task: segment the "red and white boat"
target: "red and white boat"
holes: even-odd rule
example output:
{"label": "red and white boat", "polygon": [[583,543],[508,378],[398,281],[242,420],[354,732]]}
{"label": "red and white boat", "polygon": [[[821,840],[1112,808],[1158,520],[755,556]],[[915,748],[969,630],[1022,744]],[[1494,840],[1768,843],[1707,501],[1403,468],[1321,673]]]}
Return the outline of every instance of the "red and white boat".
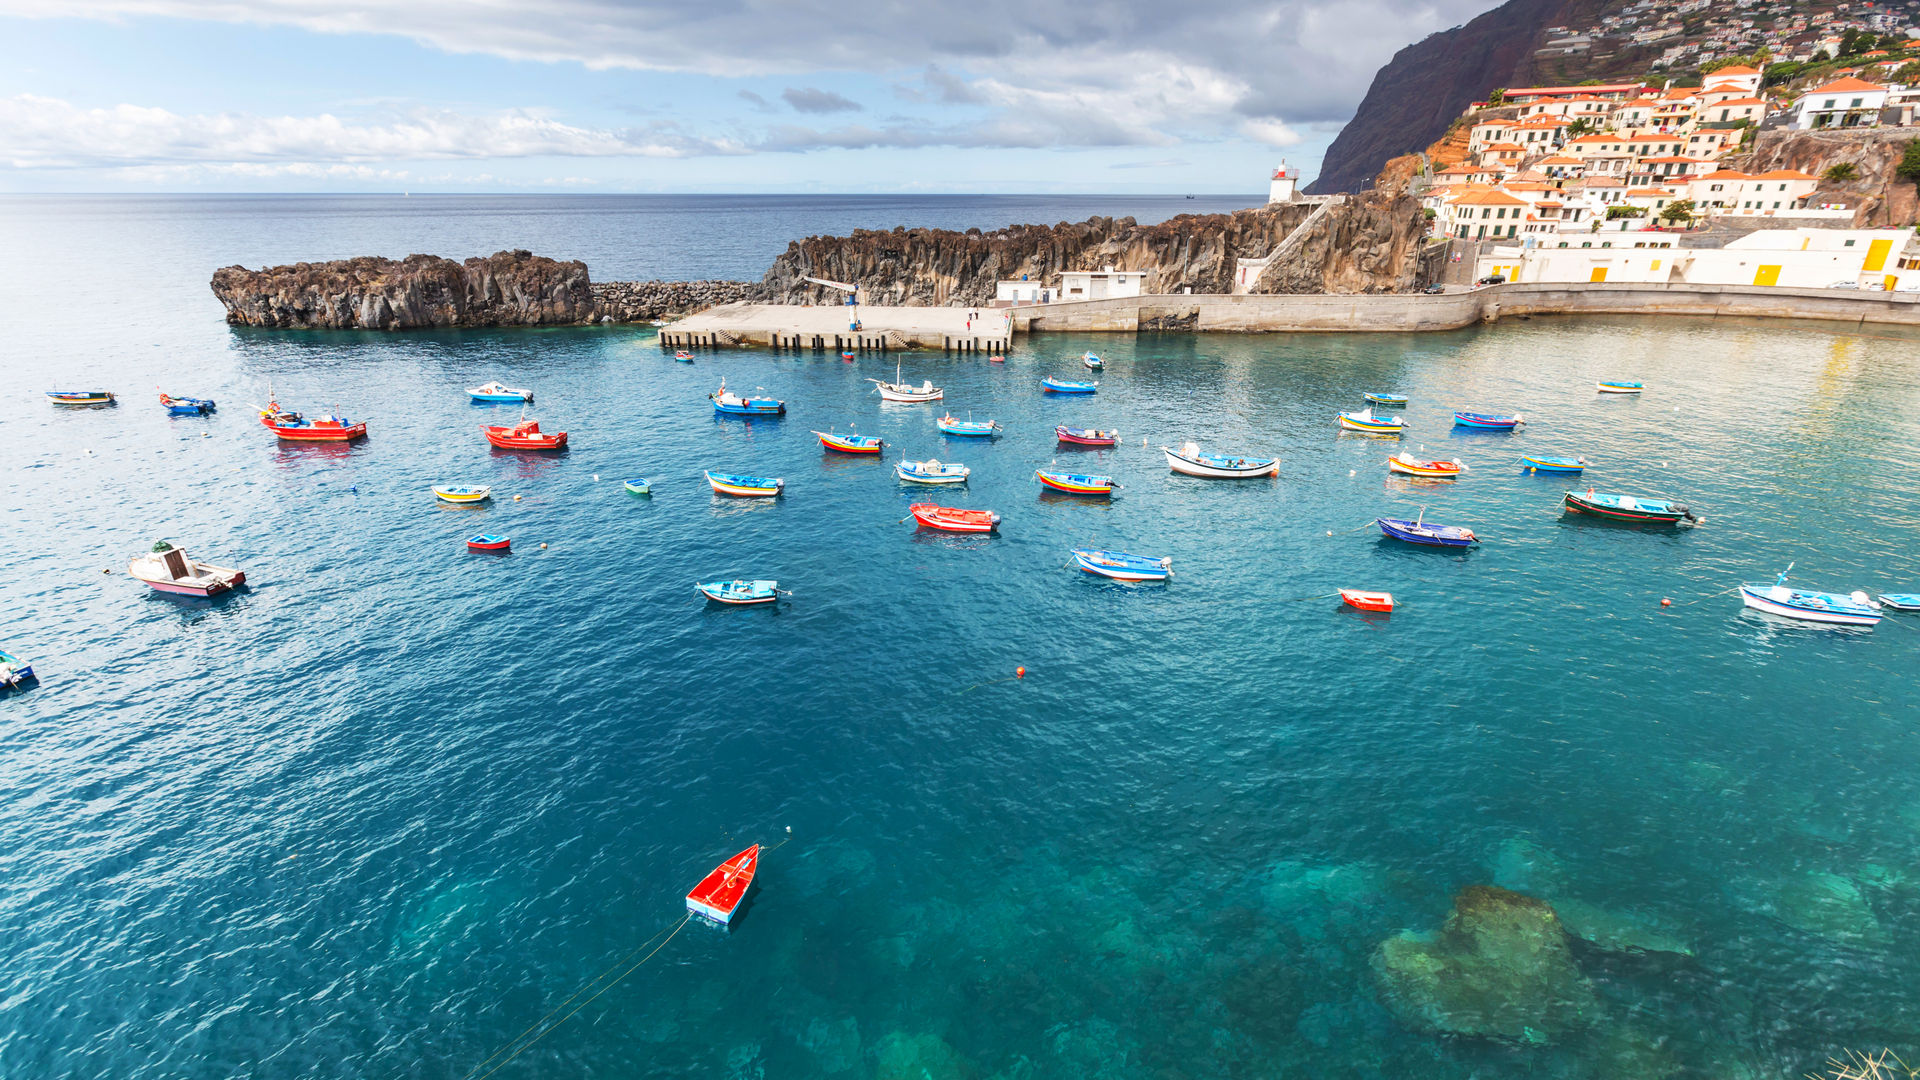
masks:
{"label": "red and white boat", "polygon": [[299,413],[283,409],[271,398],[266,408],[260,410],[260,421],[284,441],[348,441],[364,437],[367,433],[367,422],[353,423],[345,418],[326,416],[316,420],[307,420]]}
{"label": "red and white boat", "polygon": [[1339,592],[1344,602],[1358,609],[1366,611],[1392,612],[1394,604],[1391,593],[1348,589],[1340,589]]}
{"label": "red and white boat", "polygon": [[199,597],[213,597],[245,583],[245,572],[191,560],[183,549],[163,540],[158,542],[150,552],[132,560],[129,567],[129,574],[160,592]]}
{"label": "red and white boat", "polygon": [[761,845],[755,844],[722,863],[701,881],[685,898],[690,913],[727,925],[752,884],[757,868]]}
{"label": "red and white boat", "polygon": [[1056,436],[1058,442],[1071,444],[1104,447],[1116,447],[1119,437],[1118,431],[1076,428],[1064,425],[1056,426]]}
{"label": "red and white boat", "polygon": [[528,450],[564,450],[568,440],[568,432],[542,433],[538,421],[522,420],[512,426],[483,426],[482,430],[491,445],[501,449]]}
{"label": "red and white boat", "polygon": [[1407,475],[1431,478],[1457,478],[1465,469],[1464,465],[1458,461],[1423,461],[1403,452],[1388,459],[1387,464],[1390,471]]}
{"label": "red and white boat", "polygon": [[911,514],[921,526],[946,531],[977,533],[993,531],[1001,520],[999,515],[991,511],[941,507],[934,504],[913,504],[909,508]]}

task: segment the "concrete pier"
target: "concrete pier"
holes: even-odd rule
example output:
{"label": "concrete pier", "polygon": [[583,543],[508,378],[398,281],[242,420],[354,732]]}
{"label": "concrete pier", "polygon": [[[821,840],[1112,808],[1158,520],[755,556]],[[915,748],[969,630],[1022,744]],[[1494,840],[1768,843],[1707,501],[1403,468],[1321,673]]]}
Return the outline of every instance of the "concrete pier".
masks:
{"label": "concrete pier", "polygon": [[[855,352],[921,348],[966,352],[1004,353],[1012,341],[1011,319],[1005,310],[976,308],[979,318],[969,320],[967,308],[949,307],[800,306],[735,303],[712,308],[660,329],[659,342],[664,347],[756,345],[779,349],[848,351]],[[849,327],[857,310],[859,329]]]}

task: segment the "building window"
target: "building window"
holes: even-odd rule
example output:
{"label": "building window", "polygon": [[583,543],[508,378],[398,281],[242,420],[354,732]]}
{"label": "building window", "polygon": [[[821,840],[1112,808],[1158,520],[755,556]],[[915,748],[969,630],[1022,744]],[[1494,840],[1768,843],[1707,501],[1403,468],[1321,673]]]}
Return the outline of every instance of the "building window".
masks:
{"label": "building window", "polygon": [[1851,247],[1855,245],[1855,239],[1848,239],[1844,241],[1843,246],[1847,247]]}

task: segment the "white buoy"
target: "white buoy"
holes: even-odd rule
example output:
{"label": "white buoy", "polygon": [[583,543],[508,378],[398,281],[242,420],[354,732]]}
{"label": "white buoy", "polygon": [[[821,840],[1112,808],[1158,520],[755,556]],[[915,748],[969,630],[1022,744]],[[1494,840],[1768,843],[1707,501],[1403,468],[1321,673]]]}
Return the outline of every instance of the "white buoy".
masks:
{"label": "white buoy", "polygon": [[597,483],[601,478],[599,474],[593,474],[593,478]]}

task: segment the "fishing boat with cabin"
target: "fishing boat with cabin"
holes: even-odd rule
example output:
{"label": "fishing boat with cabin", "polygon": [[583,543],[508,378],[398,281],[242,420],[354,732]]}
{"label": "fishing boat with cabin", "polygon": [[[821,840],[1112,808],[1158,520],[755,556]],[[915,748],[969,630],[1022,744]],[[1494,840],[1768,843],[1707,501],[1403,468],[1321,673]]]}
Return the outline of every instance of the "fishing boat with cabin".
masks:
{"label": "fishing boat with cabin", "polygon": [[1188,442],[1178,451],[1162,446],[1170,467],[1174,472],[1197,477],[1212,478],[1253,478],[1278,476],[1278,458],[1254,458],[1230,455],[1202,454],[1196,443]]}
{"label": "fishing boat with cabin", "polygon": [[993,437],[1000,429],[999,425],[993,420],[982,421],[960,420],[949,414],[940,418],[936,422],[938,430],[945,435],[962,437],[987,438]]}
{"label": "fishing boat with cabin", "polygon": [[161,392],[159,396],[159,401],[171,416],[206,416],[216,411],[216,403],[211,399],[203,399],[188,397],[177,397]]}
{"label": "fishing boat with cabin", "polygon": [[966,483],[971,469],[958,463],[943,463],[933,459],[922,461],[908,461],[903,459],[895,465],[896,475],[903,481],[923,484],[938,485]]}
{"label": "fishing boat with cabin", "polygon": [[775,602],[781,594],[776,580],[752,580],[736,579],[729,581],[718,581],[696,584],[696,589],[711,600],[727,604],[746,605]]}
{"label": "fishing boat with cabin", "polygon": [[1170,579],[1173,574],[1170,557],[1155,558],[1116,551],[1097,549],[1071,549],[1076,566],[1084,572],[1123,581],[1162,581]]}
{"label": "fishing boat with cabin", "polygon": [[1096,392],[1098,385],[1097,381],[1089,382],[1066,380],[1055,377],[1043,377],[1042,382],[1043,392],[1062,394],[1091,394]]}
{"label": "fishing boat with cabin", "polygon": [[688,912],[723,926],[728,925],[754,880],[761,848],[756,843],[720,864],[686,895]]}
{"label": "fishing boat with cabin", "polygon": [[896,381],[890,382],[870,378],[866,380],[875,384],[876,390],[884,401],[902,403],[919,403],[940,400],[944,397],[942,388],[933,386],[929,380],[919,387],[914,387],[901,381],[901,364],[897,358],[896,365]]}
{"label": "fishing boat with cabin", "polygon": [[815,429],[814,433],[825,448],[843,453],[877,455],[882,453],[884,445],[883,440],[876,436],[864,436],[852,433],[841,435],[831,432],[820,432]]}
{"label": "fishing boat with cabin", "polygon": [[784,489],[784,479],[707,471],[705,475],[715,493],[737,497],[773,497],[781,495]]}
{"label": "fishing boat with cabin", "polygon": [[316,420],[308,420],[300,413],[282,409],[271,396],[268,405],[259,412],[262,424],[274,432],[280,440],[295,442],[344,442],[366,437],[368,424],[364,421],[355,424],[346,418],[328,415]]}
{"label": "fishing boat with cabin", "polygon": [[1337,414],[1337,423],[1341,429],[1364,433],[1400,436],[1407,425],[1403,418],[1395,416],[1377,415],[1370,406],[1367,410]]}
{"label": "fishing boat with cabin", "polygon": [[509,537],[492,534],[480,534],[469,538],[466,542],[467,548],[472,551],[499,553],[505,553],[510,551],[511,542]]}
{"label": "fishing boat with cabin", "polygon": [[133,559],[129,565],[129,574],[159,592],[205,598],[216,596],[245,583],[246,577],[243,571],[191,560],[184,549],[162,539],[147,553]]}
{"label": "fishing boat with cabin", "polygon": [[115,394],[104,390],[54,390],[44,392],[52,403],[58,405],[76,405],[80,406],[112,404],[115,400]]}
{"label": "fishing boat with cabin", "polygon": [[738,395],[728,390],[723,376],[719,388],[710,396],[716,412],[729,415],[765,416],[785,414],[785,402],[772,398],[757,398]]}
{"label": "fishing boat with cabin", "polygon": [[493,448],[511,450],[556,451],[567,448],[569,434],[564,431],[548,433],[542,432],[538,421],[523,419],[512,425],[491,425],[481,427],[487,439]]}
{"label": "fishing boat with cabin", "polygon": [[1415,520],[1378,518],[1375,523],[1385,536],[1419,545],[1445,547],[1466,547],[1478,542],[1474,533],[1466,528],[1424,523],[1424,507]]}
{"label": "fishing boat with cabin", "polygon": [[1416,477],[1456,479],[1467,469],[1459,460],[1446,461],[1438,460],[1423,461],[1406,452],[1402,452],[1389,458],[1386,463],[1390,471]]}
{"label": "fishing boat with cabin", "polygon": [[1099,447],[1116,447],[1120,437],[1119,432],[1089,428],[1079,428],[1061,425],[1056,427],[1056,437],[1058,442],[1073,445]]}
{"label": "fishing boat with cabin", "polygon": [[441,485],[431,487],[432,493],[441,501],[459,505],[470,505],[486,501],[490,498],[491,490],[489,486],[481,485]]}
{"label": "fishing boat with cabin", "polygon": [[921,526],[943,531],[971,533],[986,533],[996,529],[1002,518],[993,511],[954,508],[922,503],[909,506],[910,514]]}
{"label": "fishing boat with cabin", "polygon": [[1595,516],[1608,520],[1641,524],[1676,525],[1683,519],[1690,522],[1697,520],[1687,505],[1670,501],[1646,499],[1625,495],[1595,492],[1592,488],[1584,492],[1566,491],[1563,503],[1569,512]]}
{"label": "fishing boat with cabin", "polygon": [[1643,383],[1639,382],[1617,381],[1603,381],[1596,383],[1598,393],[1621,394],[1641,394],[1645,388]]}
{"label": "fishing boat with cabin", "polygon": [[1502,416],[1464,412],[1454,412],[1454,426],[1477,430],[1505,431],[1510,432],[1526,422],[1520,415]]}
{"label": "fishing boat with cabin", "polygon": [[1110,495],[1118,486],[1111,477],[1096,475],[1063,473],[1036,469],[1036,475],[1043,485],[1053,490],[1078,495]]}
{"label": "fishing boat with cabin", "polygon": [[1581,458],[1564,458],[1523,456],[1522,471],[1530,471],[1538,473],[1576,475],[1582,472],[1587,463]]}
{"label": "fishing boat with cabin", "polygon": [[1884,616],[1864,591],[1842,594],[1792,589],[1785,585],[1791,565],[1771,585],[1763,583],[1744,583],[1739,586],[1744,607],[1787,618],[1821,623],[1870,627],[1877,625]]}
{"label": "fishing boat with cabin", "polygon": [[530,403],[534,402],[534,394],[530,389],[510,388],[496,380],[467,390],[473,403]]}

